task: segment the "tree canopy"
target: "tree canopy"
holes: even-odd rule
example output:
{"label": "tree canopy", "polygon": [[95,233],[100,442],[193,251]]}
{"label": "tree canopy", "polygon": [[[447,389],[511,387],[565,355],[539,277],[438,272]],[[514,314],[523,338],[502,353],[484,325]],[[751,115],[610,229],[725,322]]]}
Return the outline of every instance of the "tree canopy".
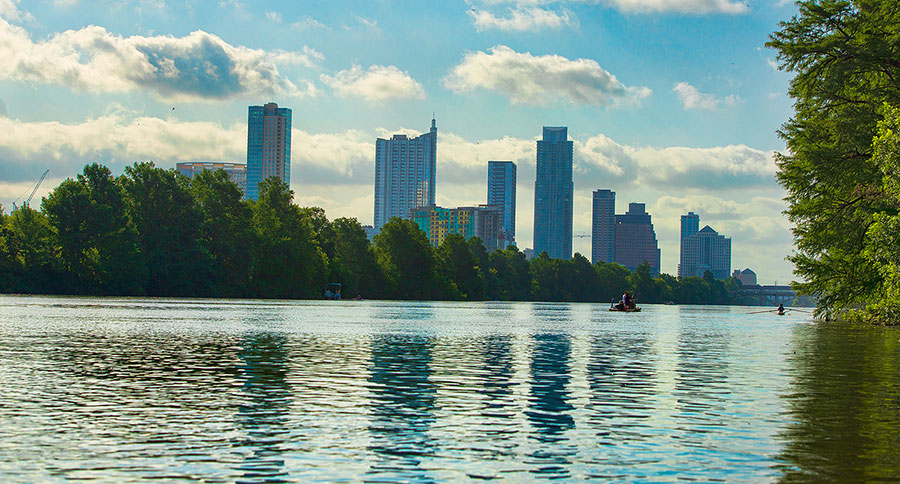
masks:
{"label": "tree canopy", "polygon": [[891,0],[806,0],[798,2],[799,13],[772,34],[767,45],[775,49],[782,69],[794,73],[789,93],[795,99],[795,114],[783,125],[780,134],[787,144],[787,152],[777,155],[778,179],[787,190],[788,215],[793,224],[796,250],[791,258],[802,281],[797,286],[801,291],[818,297],[818,313],[826,315],[860,309],[873,301],[887,298],[885,275],[867,249],[871,228],[886,216],[896,215],[897,209],[884,182],[884,172],[874,156],[873,144],[879,122],[885,120],[886,106],[900,106],[900,4]]}

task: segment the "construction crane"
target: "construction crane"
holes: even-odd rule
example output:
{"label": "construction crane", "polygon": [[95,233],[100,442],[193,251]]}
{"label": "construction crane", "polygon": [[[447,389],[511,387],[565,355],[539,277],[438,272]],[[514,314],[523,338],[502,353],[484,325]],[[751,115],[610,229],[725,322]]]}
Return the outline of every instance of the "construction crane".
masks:
{"label": "construction crane", "polygon": [[[35,183],[30,193],[23,203],[21,207],[28,207],[28,205],[31,201],[37,190],[49,172],[49,169],[44,171],[40,177]],[[24,196],[24,192],[23,195],[16,199],[13,203],[13,211],[17,210],[16,202],[20,200]]]}

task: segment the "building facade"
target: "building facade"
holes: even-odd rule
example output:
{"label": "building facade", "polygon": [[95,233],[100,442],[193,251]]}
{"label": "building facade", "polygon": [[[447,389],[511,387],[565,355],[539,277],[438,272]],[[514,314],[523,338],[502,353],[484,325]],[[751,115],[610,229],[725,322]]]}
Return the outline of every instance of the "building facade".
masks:
{"label": "building facade", "polygon": [[487,204],[498,207],[500,211],[501,221],[500,244],[503,249],[508,245],[515,245],[516,201],[516,176],[517,168],[514,162],[508,161],[489,161],[488,172],[488,183]]}
{"label": "building facade", "polygon": [[756,273],[750,269],[746,267],[743,271],[736,269],[732,272],[732,277],[738,279],[742,284],[742,286],[754,286],[758,285]]}
{"label": "building facade", "polygon": [[592,227],[591,240],[592,244],[591,259],[592,263],[602,262],[611,263],[616,261],[615,250],[616,243],[615,232],[616,225],[615,216],[615,192],[604,189],[593,191],[592,220]]}
{"label": "building facade", "polygon": [[435,120],[432,119],[430,132],[414,138],[410,138],[402,134],[395,134],[389,139],[378,138],[376,141],[375,164],[374,227],[378,231],[391,217],[410,218],[412,210],[421,207],[435,205],[436,157],[437,130]]}
{"label": "building facade", "polygon": [[292,111],[288,108],[279,108],[276,103],[271,102],[261,106],[249,106],[248,113],[247,169],[245,197],[252,200],[257,200],[259,193],[258,184],[273,175],[289,185],[290,183],[291,137]]}
{"label": "building facade", "polygon": [[176,166],[177,171],[190,178],[203,171],[212,170],[222,170],[226,172],[231,180],[241,189],[242,193],[246,194],[246,164],[238,163],[212,162],[178,162]]}
{"label": "building facade", "polygon": [[534,250],[536,254],[546,251],[551,258],[568,259],[572,258],[573,174],[573,142],[567,139],[567,127],[544,127],[542,139],[537,141],[536,158],[536,173],[534,203]]}
{"label": "building facade", "polygon": [[659,274],[660,266],[660,251],[658,247],[658,243],[650,215],[646,212],[644,203],[629,203],[629,208],[625,215],[615,215],[615,262],[633,271],[645,261],[649,264],[651,275],[655,276]]}
{"label": "building facade", "polygon": [[459,234],[467,240],[472,237],[479,237],[488,251],[492,251],[500,248],[500,236],[502,215],[498,207],[491,205],[482,205],[475,207],[446,208],[435,206],[419,207],[412,210],[412,219],[426,235],[432,245],[436,247],[441,245],[449,234]]}
{"label": "building facade", "polygon": [[706,271],[710,271],[716,279],[725,279],[731,275],[731,239],[718,234],[714,229],[707,225],[702,229],[682,240],[681,258],[682,262],[679,266],[679,277],[683,278],[695,276],[702,277]]}

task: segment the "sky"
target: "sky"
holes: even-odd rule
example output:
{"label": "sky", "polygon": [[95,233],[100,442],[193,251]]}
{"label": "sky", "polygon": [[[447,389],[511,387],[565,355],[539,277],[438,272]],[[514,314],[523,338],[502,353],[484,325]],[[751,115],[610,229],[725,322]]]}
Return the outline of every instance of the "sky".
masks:
{"label": "sky", "polygon": [[516,238],[520,248],[532,247],[535,147],[543,126],[566,126],[574,147],[574,250],[590,257],[591,192],[609,188],[617,193],[617,213],[625,213],[629,202],[646,203],[660,244],[662,272],[677,274],[680,215],[692,211],[715,230],[732,239],[732,269],[752,268],[764,285],[792,281],[790,224],[783,214],[785,191],[776,182],[775,154],[786,149],[776,130],[792,115],[792,102],[786,93],[791,76],[779,70],[775,53],[764,45],[770,33],[796,13],[796,5],[784,0],[449,0],[442,1],[340,0],[327,1],[0,0],[0,203],[5,211],[49,168],[35,200],[95,161],[109,166],[116,176],[134,162],[151,161],[166,169],[181,161],[246,162],[247,106],[273,102],[293,110],[291,187],[300,206],[323,206],[329,218],[354,217],[364,224],[373,223],[375,138],[427,132],[433,115],[438,124],[437,204],[448,207],[485,203],[488,160],[512,160],[518,165]]}

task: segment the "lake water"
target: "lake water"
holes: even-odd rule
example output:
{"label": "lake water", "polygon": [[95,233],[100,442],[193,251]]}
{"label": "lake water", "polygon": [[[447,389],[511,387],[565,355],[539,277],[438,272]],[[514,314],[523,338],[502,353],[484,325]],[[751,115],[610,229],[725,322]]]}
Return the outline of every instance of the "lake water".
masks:
{"label": "lake water", "polygon": [[328,481],[421,482],[491,479],[522,481],[550,479],[622,481],[821,482],[891,481],[900,477],[900,328],[869,328],[813,323],[808,314],[794,312],[782,317],[745,307],[647,306],[638,314],[609,313],[605,305],[532,303],[300,302],[28,297],[0,296],[0,481],[33,482],[91,479],[114,482],[160,479],[230,482]]}

